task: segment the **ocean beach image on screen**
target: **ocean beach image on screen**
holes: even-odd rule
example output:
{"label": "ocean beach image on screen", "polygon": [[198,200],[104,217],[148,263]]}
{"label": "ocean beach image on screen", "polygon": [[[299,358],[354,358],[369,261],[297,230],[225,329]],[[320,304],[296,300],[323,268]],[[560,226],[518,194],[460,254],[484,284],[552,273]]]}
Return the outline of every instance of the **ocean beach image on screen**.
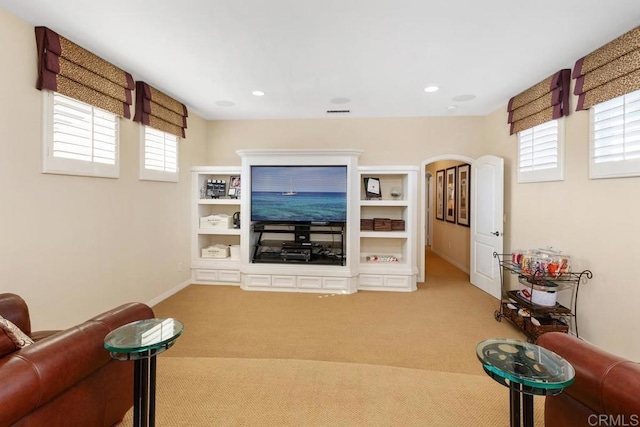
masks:
{"label": "ocean beach image on screen", "polygon": [[346,166],[251,166],[251,221],[313,222],[346,222],[346,198],[347,182],[346,178],[347,170]]}

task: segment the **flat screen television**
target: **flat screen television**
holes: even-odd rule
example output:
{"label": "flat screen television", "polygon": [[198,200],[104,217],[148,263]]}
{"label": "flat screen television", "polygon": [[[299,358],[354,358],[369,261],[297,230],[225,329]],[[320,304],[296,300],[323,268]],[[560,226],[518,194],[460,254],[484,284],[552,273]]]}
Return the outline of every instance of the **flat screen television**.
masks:
{"label": "flat screen television", "polygon": [[251,169],[251,221],[274,222],[309,223],[318,222],[346,222],[347,216],[347,166],[340,165],[320,166],[270,166],[253,165]]}

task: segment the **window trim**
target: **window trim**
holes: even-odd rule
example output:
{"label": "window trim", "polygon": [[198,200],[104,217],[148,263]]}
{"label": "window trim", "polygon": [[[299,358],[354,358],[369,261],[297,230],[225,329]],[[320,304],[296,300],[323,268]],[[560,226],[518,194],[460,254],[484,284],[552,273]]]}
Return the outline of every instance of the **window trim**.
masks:
{"label": "window trim", "polygon": [[532,171],[520,171],[520,131],[516,135],[517,144],[516,155],[516,165],[517,183],[530,183],[543,182],[564,181],[565,177],[565,143],[566,139],[565,132],[565,118],[563,117],[555,119],[558,125],[557,141],[558,159],[556,167],[542,170]]}
{"label": "window trim", "polygon": [[[115,159],[114,165],[63,158],[53,156],[53,120],[54,98],[56,92],[46,90],[42,90],[43,96],[43,123],[42,144],[42,173],[53,174],[107,178],[115,179],[119,178],[120,170],[120,157],[119,153],[120,147],[120,117],[114,114],[116,118],[116,136]],[[91,106],[95,110],[97,107]],[[114,113],[107,112],[109,115]]]}
{"label": "window trim", "polygon": [[[166,182],[179,183],[179,148],[180,138],[177,136],[176,149],[176,171],[174,172],[160,171],[146,168],[145,165],[146,146],[145,133],[146,125],[140,125],[139,152],[139,180],[148,181]],[[164,131],[159,131],[166,133]]]}
{"label": "window trim", "polygon": [[[595,110],[598,105],[611,101],[615,99],[625,97],[630,94],[627,94],[605,101],[590,108],[589,121],[589,179],[604,179],[619,178],[636,177],[640,176],[640,159],[623,160],[611,162],[607,162],[596,164],[594,160],[595,150]],[[630,93],[640,92],[639,90]]]}

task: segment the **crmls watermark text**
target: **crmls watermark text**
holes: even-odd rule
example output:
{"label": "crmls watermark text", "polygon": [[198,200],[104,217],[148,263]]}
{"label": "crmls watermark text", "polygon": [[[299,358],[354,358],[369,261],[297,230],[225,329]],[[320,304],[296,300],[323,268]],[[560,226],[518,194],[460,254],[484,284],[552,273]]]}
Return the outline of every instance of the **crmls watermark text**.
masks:
{"label": "crmls watermark text", "polygon": [[614,426],[619,427],[636,427],[640,426],[640,415],[634,414],[627,416],[621,415],[593,414],[588,417],[589,426],[594,427]]}

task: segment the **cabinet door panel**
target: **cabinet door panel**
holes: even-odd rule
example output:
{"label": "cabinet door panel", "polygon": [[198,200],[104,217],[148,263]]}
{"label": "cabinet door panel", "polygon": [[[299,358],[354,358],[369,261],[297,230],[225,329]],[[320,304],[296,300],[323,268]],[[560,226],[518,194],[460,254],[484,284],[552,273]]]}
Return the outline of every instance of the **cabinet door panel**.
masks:
{"label": "cabinet door panel", "polygon": [[296,276],[278,276],[274,275],[272,278],[272,286],[274,287],[296,288]]}
{"label": "cabinet door panel", "polygon": [[245,275],[245,283],[247,286],[262,287],[271,287],[271,275]]}
{"label": "cabinet door panel", "polygon": [[385,285],[389,287],[396,287],[407,288],[409,285],[409,278],[406,276],[385,276]]}
{"label": "cabinet door panel", "polygon": [[371,275],[361,274],[359,277],[359,284],[362,286],[380,286],[380,287],[384,286],[384,277],[381,275]]}
{"label": "cabinet door panel", "polygon": [[322,278],[320,277],[302,276],[298,276],[297,279],[297,283],[299,288],[322,288]]}
{"label": "cabinet door panel", "polygon": [[348,282],[348,278],[338,278],[327,277],[323,278],[323,288],[326,289],[341,289],[339,290],[347,289]]}
{"label": "cabinet door panel", "polygon": [[221,281],[228,282],[232,282],[236,283],[240,282],[240,273],[239,271],[227,270],[220,270],[218,273],[218,280]]}
{"label": "cabinet door panel", "polygon": [[195,270],[195,280],[198,281],[217,281],[218,279],[218,271],[216,270]]}

